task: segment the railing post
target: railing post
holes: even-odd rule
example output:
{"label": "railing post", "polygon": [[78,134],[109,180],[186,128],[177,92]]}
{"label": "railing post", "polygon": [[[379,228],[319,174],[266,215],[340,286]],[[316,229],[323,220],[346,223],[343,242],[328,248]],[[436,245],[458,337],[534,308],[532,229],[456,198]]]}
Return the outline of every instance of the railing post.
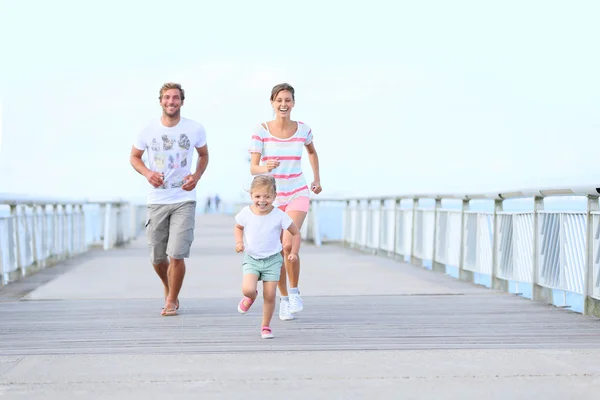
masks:
{"label": "railing post", "polygon": [[375,252],[376,253],[378,253],[382,250],[381,245],[382,247],[383,228],[384,222],[383,224],[384,218],[384,208],[385,200],[381,199],[378,201],[380,202],[379,207],[379,216],[378,233],[377,248]]}
{"label": "railing post", "polygon": [[133,241],[137,236],[137,226],[138,208],[132,204],[129,205],[130,228],[129,237],[129,241]]}
{"label": "railing post", "polygon": [[104,228],[103,249],[107,251],[110,247],[111,226],[110,222],[111,220],[112,204],[110,203],[106,203],[105,208],[105,219]]}
{"label": "railing post", "polygon": [[24,228],[23,237],[23,241],[25,253],[25,260],[22,260],[22,266],[21,264],[22,272],[22,276],[25,276],[27,274],[27,270],[30,262],[31,256],[31,238],[28,220],[27,213],[27,206],[22,204],[21,209],[21,213],[23,220],[23,230]]}
{"label": "railing post", "polygon": [[319,207],[318,206],[318,201],[315,201],[313,206],[314,208],[312,212],[312,222],[313,228],[312,230],[314,239],[313,237],[314,244],[318,247],[322,244],[318,222],[318,215],[317,215]]}
{"label": "railing post", "polygon": [[84,208],[83,204],[80,204],[79,207],[80,215],[79,213],[80,225],[80,252],[83,252],[87,250],[87,237],[86,228],[85,215]]}
{"label": "railing post", "polygon": [[436,261],[437,256],[438,234],[440,233],[438,230],[438,221],[439,211],[441,208],[441,199],[437,198],[435,199],[434,214],[433,237],[432,265],[432,271],[438,272],[445,273],[446,269],[445,264]]}
{"label": "railing post", "polygon": [[53,230],[52,241],[53,253],[56,259],[60,259],[59,233],[60,233],[59,226],[58,205],[53,203],[52,208],[53,212],[52,216],[53,222]]}
{"label": "railing post", "polygon": [[50,256],[48,240],[47,215],[46,203],[41,208],[41,236],[40,234],[41,240],[41,250],[44,266],[46,263],[46,261]]}
{"label": "railing post", "polygon": [[38,211],[37,213],[38,206],[34,204],[32,207],[32,259],[34,265],[40,267],[40,265],[37,248],[38,242],[37,238],[38,232]]}
{"label": "railing post", "polygon": [[70,233],[69,237],[70,237],[69,243],[70,253],[73,254],[78,254],[77,245],[77,241],[78,243],[77,237],[76,226],[77,226],[76,222],[77,216],[77,204],[71,204],[70,229]]}
{"label": "railing post", "polygon": [[8,238],[8,266],[5,267],[5,278],[7,282],[11,280],[11,277],[14,271],[18,271],[18,267],[16,259],[16,242],[15,221],[16,217],[15,215],[14,206],[10,206],[10,213],[11,217],[9,221],[7,221]]}
{"label": "railing post", "polygon": [[[8,283],[8,275],[4,269],[4,263],[3,259],[4,257],[3,253],[4,252],[0,253],[0,286],[4,285]],[[0,245],[1,247],[3,237],[2,224],[0,224]]]}
{"label": "railing post", "polygon": [[66,260],[69,256],[69,243],[68,218],[67,205],[63,203],[61,207],[62,212],[61,217],[62,225],[62,258]]}
{"label": "railing post", "polygon": [[594,236],[595,231],[594,222],[594,216],[593,212],[597,212],[599,209],[598,196],[587,196],[586,231],[586,252],[583,293],[584,299],[584,304],[583,315],[593,315],[600,318],[600,301],[592,297],[594,293]]}
{"label": "railing post", "polygon": [[417,265],[417,258],[415,255],[416,239],[417,233],[417,229],[416,225],[418,208],[418,198],[413,198],[412,207],[412,216],[411,239],[411,251],[410,256],[411,264]]}
{"label": "railing post", "polygon": [[460,252],[459,260],[458,273],[459,279],[470,282],[474,282],[474,275],[472,271],[466,270],[464,268],[464,262],[466,242],[466,237],[465,233],[467,224],[466,211],[468,211],[470,207],[470,200],[462,200],[461,218],[460,241]]}
{"label": "railing post", "polygon": [[507,291],[509,290],[508,281],[503,279],[498,278],[498,255],[500,243],[499,240],[499,228],[498,223],[499,217],[498,213],[503,210],[503,201],[498,199],[494,200],[493,224],[493,228],[492,247],[492,288],[496,290]]}
{"label": "railing post", "polygon": [[398,241],[398,229],[403,227],[398,225],[398,217],[400,210],[401,203],[401,199],[394,199],[394,211],[393,216],[394,220],[393,225],[394,226],[393,233],[393,254],[394,258],[396,258],[398,254],[398,247],[397,243]]}
{"label": "railing post", "polygon": [[368,198],[366,206],[366,217],[365,238],[365,242],[364,247],[370,251],[371,252],[373,252],[373,248],[371,247],[372,235],[372,213],[371,206],[372,200]]}
{"label": "railing post", "polygon": [[534,199],[533,216],[532,259],[532,273],[531,277],[532,287],[532,300],[537,300],[546,302],[552,305],[553,299],[552,290],[541,286],[537,284],[538,282],[540,253],[539,228],[539,211],[543,211],[544,207],[544,201],[543,197],[535,196]]}
{"label": "railing post", "polygon": [[14,243],[15,253],[16,269],[21,271],[22,265],[21,246],[19,223],[18,209],[16,205],[10,205],[10,212],[12,217],[12,221],[14,228]]}
{"label": "railing post", "polygon": [[122,245],[123,239],[123,228],[122,224],[123,218],[123,212],[122,203],[118,203],[115,205],[116,219],[116,224],[115,222],[116,232],[115,245],[118,246]]}
{"label": "railing post", "polygon": [[342,243],[343,247],[348,247],[347,232],[347,231],[350,227],[351,230],[351,219],[350,204],[350,200],[347,200],[344,202],[345,206],[343,214],[343,218],[342,239]]}

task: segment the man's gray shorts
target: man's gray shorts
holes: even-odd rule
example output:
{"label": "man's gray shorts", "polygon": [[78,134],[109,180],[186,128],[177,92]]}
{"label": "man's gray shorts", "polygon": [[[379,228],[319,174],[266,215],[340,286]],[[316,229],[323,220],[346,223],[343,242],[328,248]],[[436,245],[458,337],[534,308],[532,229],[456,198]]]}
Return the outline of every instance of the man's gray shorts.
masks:
{"label": "man's gray shorts", "polygon": [[159,264],[165,260],[168,256],[175,259],[189,258],[191,245],[194,239],[195,217],[196,205],[196,201],[187,201],[182,203],[170,204],[151,204],[147,205],[148,215],[146,226],[146,231],[152,264]]}

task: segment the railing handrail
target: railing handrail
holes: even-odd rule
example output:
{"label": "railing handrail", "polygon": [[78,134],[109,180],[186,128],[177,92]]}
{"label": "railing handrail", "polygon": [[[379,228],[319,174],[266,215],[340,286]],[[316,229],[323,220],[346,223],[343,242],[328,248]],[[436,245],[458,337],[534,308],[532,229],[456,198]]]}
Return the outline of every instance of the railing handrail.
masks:
{"label": "railing handrail", "polygon": [[111,204],[115,205],[122,204],[133,204],[137,205],[137,202],[133,202],[122,198],[109,198],[105,199],[91,198],[80,198],[58,197],[41,197],[29,195],[23,195],[8,193],[0,193],[0,205],[7,205],[11,206],[20,205],[68,205],[99,204]]}
{"label": "railing handrail", "polygon": [[[342,233],[341,242],[346,246],[402,259],[418,266],[430,261],[432,270],[447,273],[452,270],[459,279],[474,282],[484,275],[490,278],[489,287],[508,291],[511,284],[523,283],[531,286],[531,299],[554,302],[554,290],[563,290],[565,307],[567,292],[582,296],[584,313],[600,316],[600,189],[595,185],[533,188],[488,194],[419,194],[383,196],[350,196],[339,198],[321,198],[316,196],[311,199],[312,215],[303,226],[317,246],[320,242],[319,213],[338,212],[335,202],[343,208],[339,217],[327,218],[331,222],[341,217]],[[562,198],[585,197],[585,209],[572,210],[575,206],[567,200],[561,207],[569,210],[545,210],[544,198]],[[504,209],[505,201],[513,199],[532,199],[531,207],[522,206],[520,210],[511,210],[514,206]],[[493,208],[487,211],[472,209],[471,200],[484,199],[493,202]],[[443,205],[443,199],[457,199],[462,203],[456,212]],[[420,200],[436,200],[426,206]]]}
{"label": "railing handrail", "polygon": [[585,186],[563,187],[544,187],[520,189],[508,191],[481,193],[427,193],[403,194],[372,196],[351,196],[329,197],[314,196],[311,200],[326,201],[371,201],[392,200],[425,199],[439,200],[441,199],[474,200],[484,199],[495,200],[502,200],[523,198],[536,197],[567,196],[587,196],[600,197],[600,185],[583,185]]}

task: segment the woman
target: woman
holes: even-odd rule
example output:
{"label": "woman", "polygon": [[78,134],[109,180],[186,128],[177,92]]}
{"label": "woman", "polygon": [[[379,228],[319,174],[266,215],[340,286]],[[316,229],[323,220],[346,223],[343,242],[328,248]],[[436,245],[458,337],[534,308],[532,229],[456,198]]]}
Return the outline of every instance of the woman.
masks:
{"label": "woman", "polygon": [[[274,111],[275,119],[258,125],[253,134],[250,148],[251,158],[251,175],[264,174],[274,176],[277,186],[277,195],[274,204],[288,214],[300,230],[309,209],[309,187],[302,172],[301,161],[304,147],[306,148],[314,179],[310,186],[310,190],[319,195],[321,191],[318,156],[313,143],[313,135],[309,126],[301,122],[291,120],[291,112],[295,104],[294,88],[286,82],[273,87],[270,99],[271,105]],[[293,262],[288,260],[292,245],[292,238],[290,232],[284,231],[282,237],[284,261],[278,285],[281,296],[280,300],[279,315],[280,320],[294,320],[294,314],[303,310],[303,304],[298,287],[300,267],[300,256]],[[290,286],[288,295],[287,281],[288,275]]]}

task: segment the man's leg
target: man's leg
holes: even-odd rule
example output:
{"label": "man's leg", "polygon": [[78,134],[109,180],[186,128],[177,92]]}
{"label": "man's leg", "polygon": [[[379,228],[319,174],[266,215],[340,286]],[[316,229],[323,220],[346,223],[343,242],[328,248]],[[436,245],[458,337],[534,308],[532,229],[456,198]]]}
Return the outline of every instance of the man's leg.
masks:
{"label": "man's leg", "polygon": [[169,289],[168,275],[167,272],[169,263],[166,252],[169,233],[169,208],[165,205],[148,205],[148,220],[146,226],[146,232],[150,254],[151,262],[155,271],[163,283],[163,290],[165,299],[168,295]]}
{"label": "man's leg", "polygon": [[183,259],[177,259],[171,258],[168,267],[168,292],[165,303],[165,314],[169,315],[175,313],[178,308],[178,296],[180,292],[185,274],[185,263]]}
{"label": "man's leg", "polygon": [[164,296],[165,300],[168,295],[169,291],[168,275],[167,273],[169,265],[169,261],[168,260],[164,260],[159,264],[153,264],[155,271],[161,280],[163,284],[164,288]]}
{"label": "man's leg", "polygon": [[168,275],[169,291],[165,305],[165,311],[167,315],[171,315],[176,314],[176,303],[181,290],[186,271],[186,267],[184,259],[190,256],[191,245],[194,239],[196,202],[185,202],[173,206],[169,227],[169,239],[167,247],[167,253],[170,257],[170,261],[168,269]]}

